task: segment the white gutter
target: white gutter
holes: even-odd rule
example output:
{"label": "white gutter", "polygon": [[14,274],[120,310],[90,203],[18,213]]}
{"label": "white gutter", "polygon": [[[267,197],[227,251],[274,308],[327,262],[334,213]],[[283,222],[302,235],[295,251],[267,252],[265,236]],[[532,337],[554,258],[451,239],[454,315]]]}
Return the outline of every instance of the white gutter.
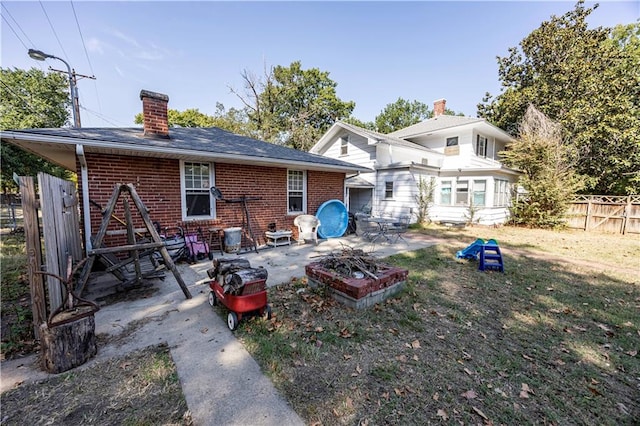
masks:
{"label": "white gutter", "polygon": [[85,238],[85,253],[87,257],[92,249],[91,236],[90,204],[89,199],[88,169],[84,152],[83,145],[77,143],[76,148],[76,153],[80,162],[83,200],[83,215]]}

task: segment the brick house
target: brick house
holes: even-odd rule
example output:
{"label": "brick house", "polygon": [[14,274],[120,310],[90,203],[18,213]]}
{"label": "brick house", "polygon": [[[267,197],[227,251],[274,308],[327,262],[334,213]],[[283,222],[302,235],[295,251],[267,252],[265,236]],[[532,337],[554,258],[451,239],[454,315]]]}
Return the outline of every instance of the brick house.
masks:
{"label": "brick house", "polygon": [[[293,229],[294,218],[301,213],[314,214],[322,203],[330,199],[345,200],[345,176],[370,169],[340,160],[300,151],[231,133],[218,128],[169,128],[167,118],[168,95],[142,90],[140,96],[143,104],[144,128],[68,128],[15,130],[1,132],[2,143],[11,143],[77,173],[78,189],[84,222],[85,244],[90,248],[90,242],[86,236],[96,234],[102,219],[101,210],[95,205],[106,206],[117,183],[132,183],[149,211],[151,219],[164,226],[189,225],[207,228],[211,226],[228,227],[241,226],[242,210],[239,203],[227,203],[214,198],[209,187],[216,186],[227,200],[245,196],[258,199],[247,202],[251,215],[251,226],[258,242],[262,242],[269,223],[276,222],[278,229]],[[116,216],[123,217],[121,209],[116,211]]]}

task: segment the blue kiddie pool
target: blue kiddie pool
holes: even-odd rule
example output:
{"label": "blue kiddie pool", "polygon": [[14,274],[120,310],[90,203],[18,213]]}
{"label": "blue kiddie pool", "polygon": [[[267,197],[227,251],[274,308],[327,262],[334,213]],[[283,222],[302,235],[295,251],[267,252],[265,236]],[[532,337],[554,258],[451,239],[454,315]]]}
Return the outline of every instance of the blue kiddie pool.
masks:
{"label": "blue kiddie pool", "polygon": [[347,228],[349,219],[346,206],[339,200],[335,199],[324,202],[318,209],[316,215],[320,222],[320,226],[317,231],[319,237],[324,239],[329,238],[341,237],[345,232]]}

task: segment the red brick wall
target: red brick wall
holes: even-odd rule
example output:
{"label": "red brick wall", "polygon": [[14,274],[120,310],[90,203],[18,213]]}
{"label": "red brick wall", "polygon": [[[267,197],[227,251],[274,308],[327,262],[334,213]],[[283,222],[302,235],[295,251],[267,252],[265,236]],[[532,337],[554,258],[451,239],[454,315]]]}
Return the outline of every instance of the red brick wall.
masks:
{"label": "red brick wall", "polygon": [[[148,209],[151,220],[159,222],[163,227],[171,227],[181,224],[180,169],[178,160],[108,155],[86,154],[89,174],[89,190],[91,199],[106,208],[116,183],[133,183],[142,201]],[[294,216],[287,215],[287,170],[282,168],[216,163],[214,167],[215,173],[215,185],[222,193],[225,199],[237,199],[244,195],[248,197],[261,197],[261,200],[249,200],[247,204],[251,220],[252,230],[260,243],[264,242],[264,234],[269,223],[276,222],[278,229],[292,229],[296,233],[293,224]],[[322,203],[330,199],[343,200],[345,173],[307,171],[307,213],[314,214]],[[192,223],[190,230],[199,227],[205,230],[212,225],[223,227],[241,226],[242,222],[242,204],[218,201],[216,206],[217,220]],[[91,206],[92,233],[96,233],[100,226],[102,217],[98,208]],[[144,227],[142,220],[138,217],[135,207],[130,202],[135,227]],[[124,210],[120,199],[115,214],[121,219],[125,218]],[[125,228],[112,218],[109,230]],[[116,239],[107,240],[107,245],[124,244],[124,238]]]}
{"label": "red brick wall", "polygon": [[344,185],[345,175],[342,173],[337,173],[313,171],[307,171],[307,213],[314,215],[320,205],[326,201],[333,199],[337,199],[344,202]]}

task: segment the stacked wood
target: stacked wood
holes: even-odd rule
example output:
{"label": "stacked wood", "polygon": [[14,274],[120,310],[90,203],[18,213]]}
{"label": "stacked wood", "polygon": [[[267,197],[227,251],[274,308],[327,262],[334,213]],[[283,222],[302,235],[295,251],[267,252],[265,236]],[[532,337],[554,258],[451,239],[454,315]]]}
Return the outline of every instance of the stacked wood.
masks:
{"label": "stacked wood", "polygon": [[223,290],[225,294],[230,294],[241,295],[245,285],[251,282],[262,280],[266,281],[268,277],[268,271],[261,267],[259,268],[250,268],[238,270],[234,272],[231,272],[225,275],[224,280]]}
{"label": "stacked wood", "polygon": [[244,258],[214,258],[213,261],[213,268],[207,271],[210,278],[216,277],[219,275],[226,275],[240,270],[245,269],[251,268],[250,262]]}
{"label": "stacked wood", "polygon": [[346,277],[353,277],[354,273],[358,271],[374,279],[378,279],[377,274],[380,267],[380,262],[372,256],[359,249],[344,248],[341,252],[335,253],[331,253],[325,256],[319,262],[323,268],[334,271]]}
{"label": "stacked wood", "polygon": [[267,270],[262,267],[256,268],[252,268],[249,261],[243,258],[217,258],[213,260],[213,267],[207,270],[207,274],[210,279],[216,279],[222,288],[225,294],[238,295],[242,295],[246,284],[258,281],[266,281],[268,274]]}

